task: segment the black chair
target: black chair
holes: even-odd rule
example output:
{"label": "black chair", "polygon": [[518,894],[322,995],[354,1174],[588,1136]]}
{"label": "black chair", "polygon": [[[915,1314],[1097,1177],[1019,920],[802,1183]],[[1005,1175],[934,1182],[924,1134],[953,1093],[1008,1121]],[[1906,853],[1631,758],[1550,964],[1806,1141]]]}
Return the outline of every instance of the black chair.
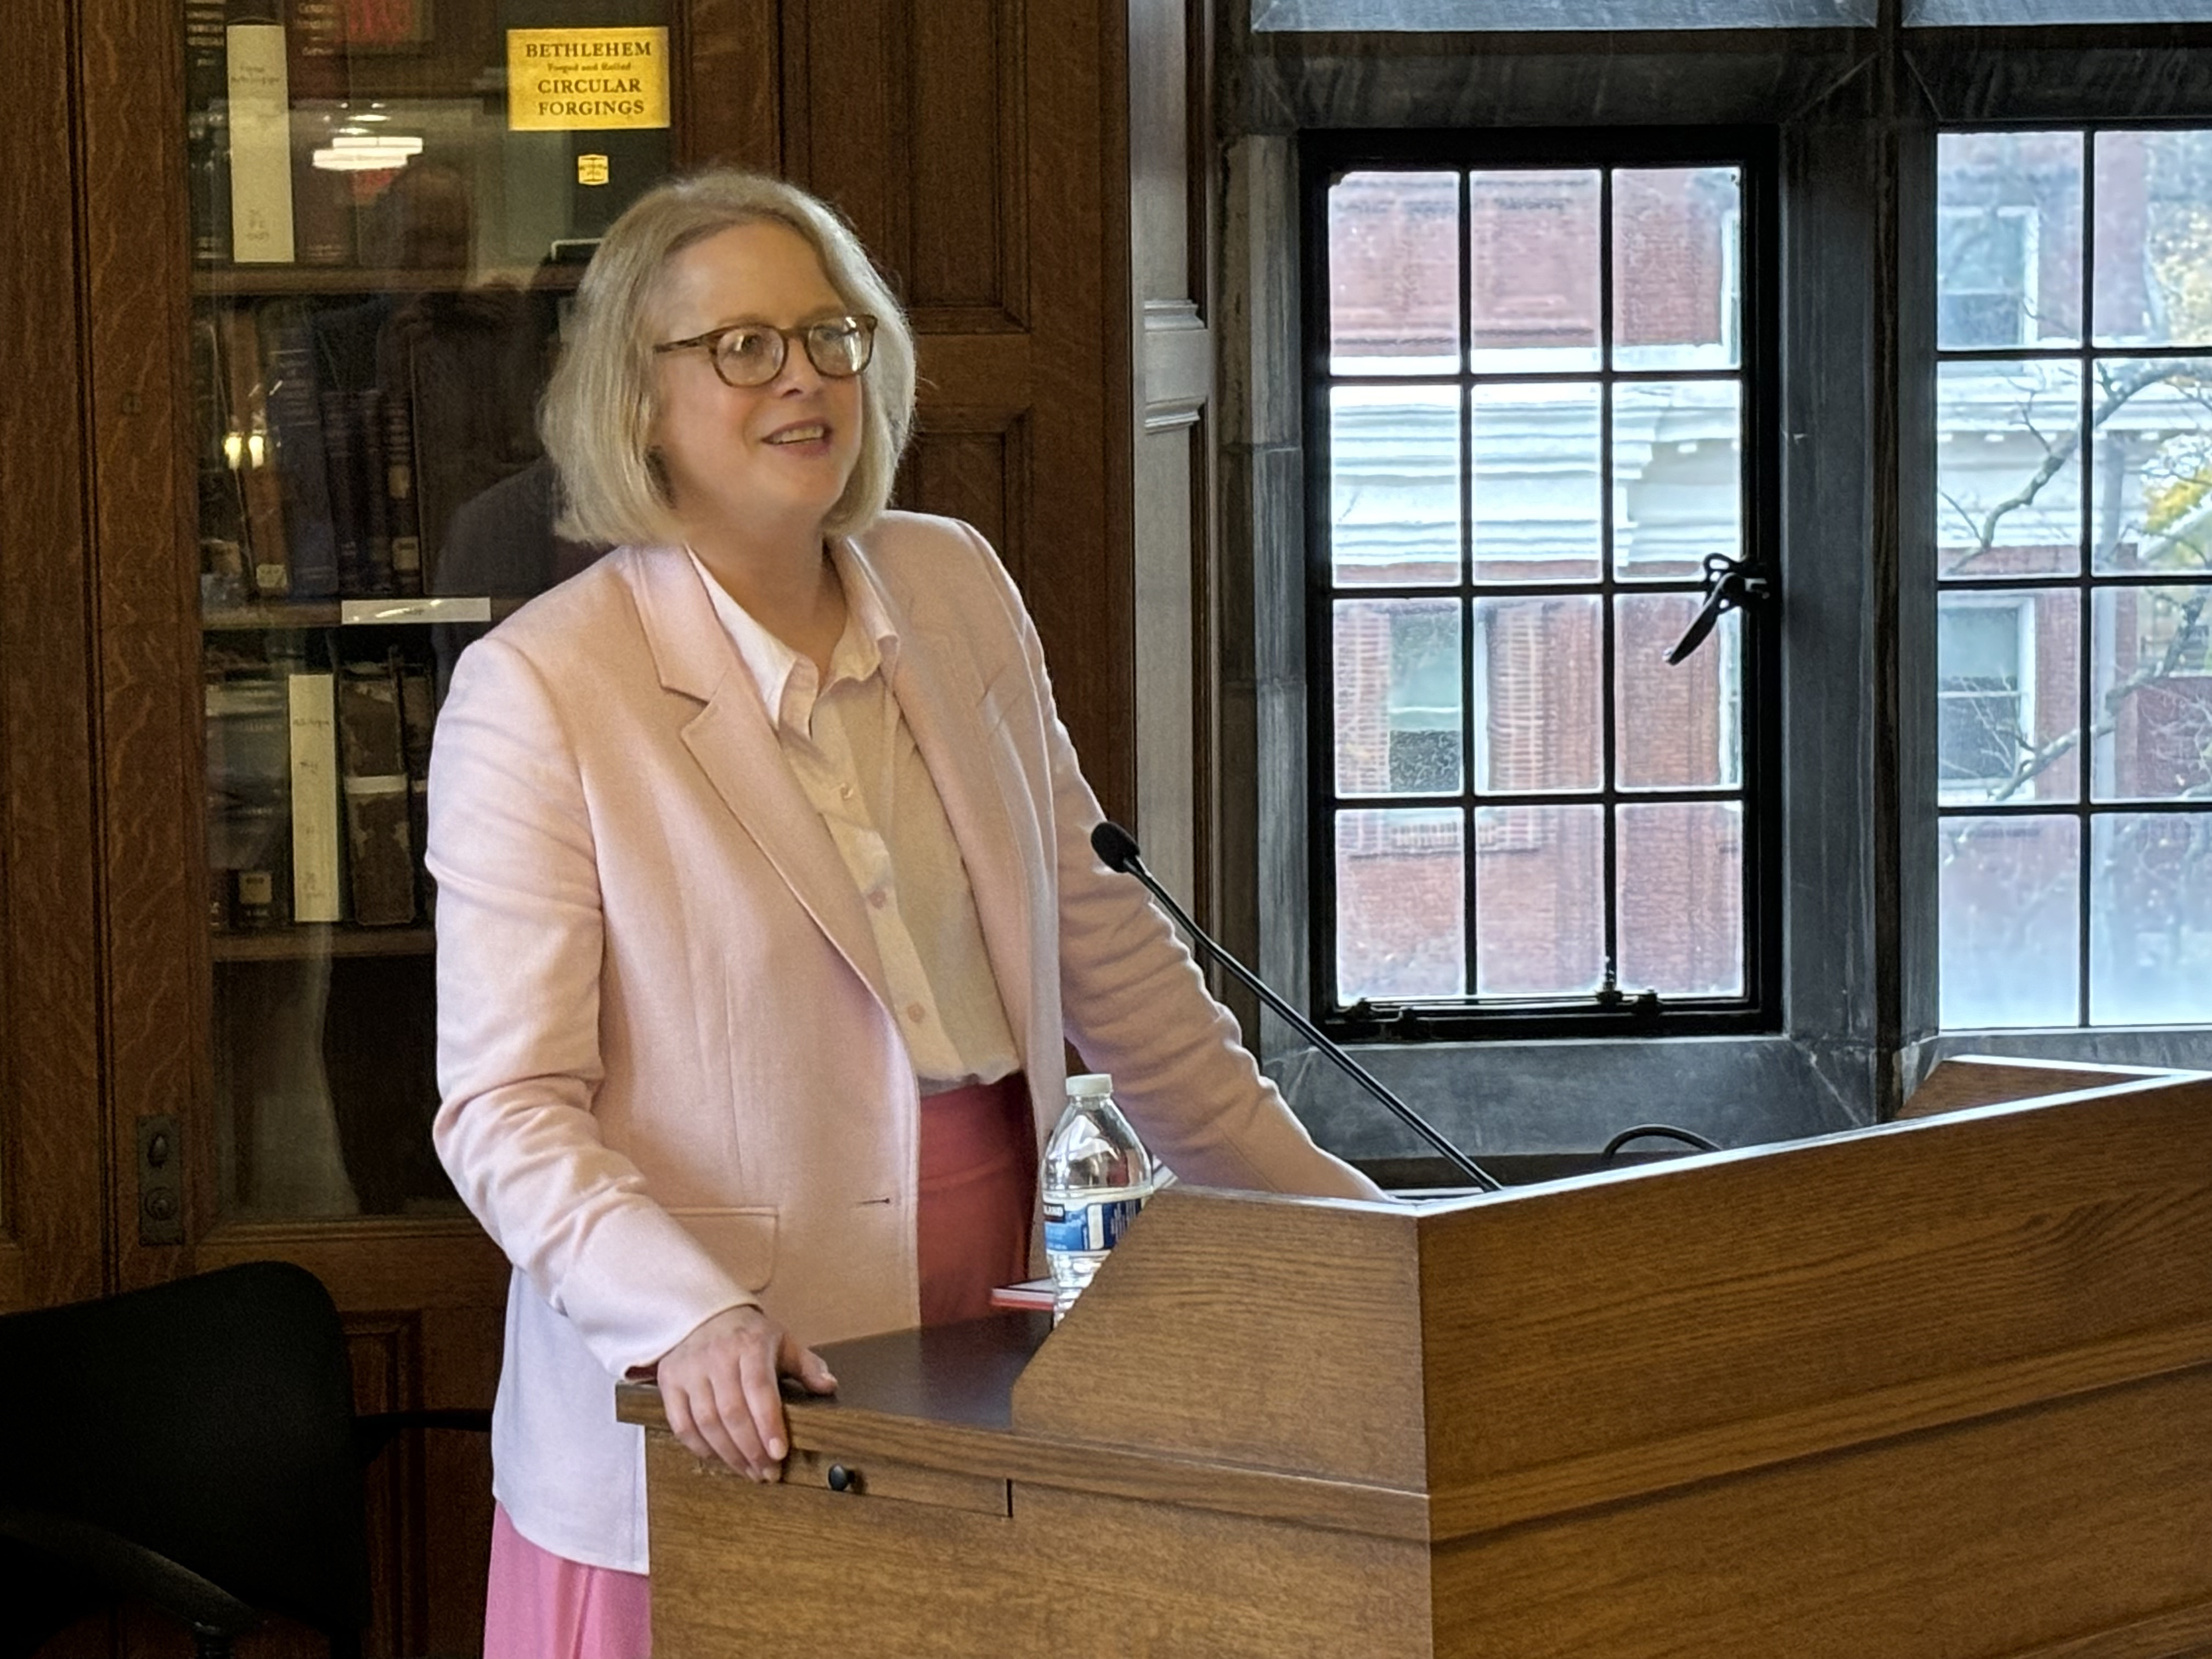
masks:
{"label": "black chair", "polygon": [[363,1467],[398,1431],[414,1425],[488,1430],[488,1412],[422,1412],[356,1416],[342,1326],[328,1291],[311,1273],[285,1263],[250,1263],[104,1299],[0,1316],[0,1659],[26,1659],[68,1623],[131,1595],[155,1604],[192,1629],[201,1659],[229,1655],[231,1640],[273,1612],[297,1620],[326,1636],[333,1659],[357,1659],[371,1605],[363,1504]]}

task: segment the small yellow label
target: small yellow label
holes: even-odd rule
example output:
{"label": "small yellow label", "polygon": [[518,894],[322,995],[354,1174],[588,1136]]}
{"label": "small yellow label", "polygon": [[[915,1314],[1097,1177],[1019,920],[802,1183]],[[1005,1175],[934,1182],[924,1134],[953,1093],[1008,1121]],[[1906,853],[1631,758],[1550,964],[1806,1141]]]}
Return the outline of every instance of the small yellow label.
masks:
{"label": "small yellow label", "polygon": [[[571,131],[665,128],[671,125],[666,27],[517,29],[507,31],[508,127],[514,131]],[[580,161],[580,183],[605,182],[582,178]]]}
{"label": "small yellow label", "polygon": [[577,181],[580,185],[606,185],[610,179],[610,160],[605,154],[586,153],[576,156]]}

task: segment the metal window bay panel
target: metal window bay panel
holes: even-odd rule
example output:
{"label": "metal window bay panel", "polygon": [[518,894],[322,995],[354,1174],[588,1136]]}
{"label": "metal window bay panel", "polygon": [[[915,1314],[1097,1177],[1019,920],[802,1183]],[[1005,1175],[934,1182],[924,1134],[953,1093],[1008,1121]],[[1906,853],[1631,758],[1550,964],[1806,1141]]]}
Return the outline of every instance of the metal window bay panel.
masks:
{"label": "metal window bay panel", "polygon": [[[1253,0],[1251,17],[1255,32],[1351,31],[1407,33],[1716,29],[1755,27],[1872,27],[1877,19],[1877,0]],[[2158,16],[2183,14],[2157,9],[2156,0],[2144,0]],[[1981,0],[1990,7],[2017,3],[2019,0]],[[2075,10],[2092,0],[2074,0]]]}
{"label": "metal window bay panel", "polygon": [[2024,26],[2043,24],[2120,24],[2212,21],[2212,3],[2205,0],[1906,0],[1903,21],[1908,27]]}

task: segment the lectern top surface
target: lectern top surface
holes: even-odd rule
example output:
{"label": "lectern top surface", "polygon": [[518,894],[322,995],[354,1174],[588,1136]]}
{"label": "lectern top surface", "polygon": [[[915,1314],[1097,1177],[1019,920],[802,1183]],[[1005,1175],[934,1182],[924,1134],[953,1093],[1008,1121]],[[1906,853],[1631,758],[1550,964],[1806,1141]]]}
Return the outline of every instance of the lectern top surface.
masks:
{"label": "lectern top surface", "polygon": [[835,1396],[816,1396],[793,1389],[786,1396],[795,1405],[827,1413],[854,1411],[1000,1431],[1011,1428],[1012,1384],[1053,1328],[1049,1315],[1037,1312],[997,1312],[980,1319],[922,1329],[896,1332],[823,1346],[818,1350],[839,1382]]}

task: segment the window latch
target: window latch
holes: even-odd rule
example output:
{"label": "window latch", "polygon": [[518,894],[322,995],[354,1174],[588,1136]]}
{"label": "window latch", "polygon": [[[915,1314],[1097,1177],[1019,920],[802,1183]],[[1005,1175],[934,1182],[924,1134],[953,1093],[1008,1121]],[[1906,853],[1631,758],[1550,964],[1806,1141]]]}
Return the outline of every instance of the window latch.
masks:
{"label": "window latch", "polygon": [[1694,653],[1705,641],[1723,614],[1769,594],[1770,585],[1766,578],[1750,573],[1748,562],[1717,553],[1706,556],[1702,563],[1705,574],[1704,605],[1686,630],[1665,659],[1669,665],[1678,665]]}

